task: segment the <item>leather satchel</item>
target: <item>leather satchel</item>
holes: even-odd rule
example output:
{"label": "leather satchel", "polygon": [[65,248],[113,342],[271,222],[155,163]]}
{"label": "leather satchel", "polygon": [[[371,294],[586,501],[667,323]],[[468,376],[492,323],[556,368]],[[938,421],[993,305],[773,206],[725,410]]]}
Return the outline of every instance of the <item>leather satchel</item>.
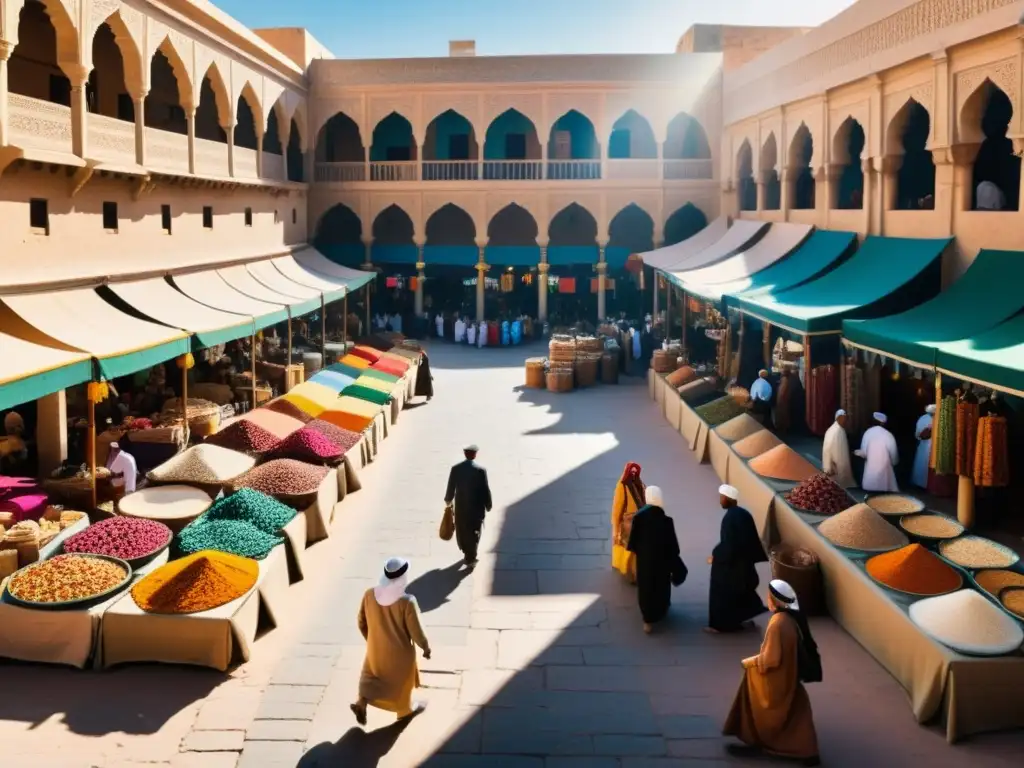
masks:
{"label": "leather satchel", "polygon": [[439,529],[439,536],[442,541],[450,541],[454,535],[455,529],[455,525],[453,508],[450,504],[445,507]]}

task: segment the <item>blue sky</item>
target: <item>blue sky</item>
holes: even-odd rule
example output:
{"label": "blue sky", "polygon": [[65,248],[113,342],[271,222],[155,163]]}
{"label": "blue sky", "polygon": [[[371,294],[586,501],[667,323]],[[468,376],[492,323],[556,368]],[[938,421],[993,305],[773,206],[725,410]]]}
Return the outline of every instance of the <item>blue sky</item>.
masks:
{"label": "blue sky", "polygon": [[852,4],[853,0],[613,0],[357,0],[213,0],[221,8],[249,27],[306,27],[339,58],[377,58],[446,56],[449,39],[476,39],[478,55],[671,52],[685,29],[693,23],[815,26]]}

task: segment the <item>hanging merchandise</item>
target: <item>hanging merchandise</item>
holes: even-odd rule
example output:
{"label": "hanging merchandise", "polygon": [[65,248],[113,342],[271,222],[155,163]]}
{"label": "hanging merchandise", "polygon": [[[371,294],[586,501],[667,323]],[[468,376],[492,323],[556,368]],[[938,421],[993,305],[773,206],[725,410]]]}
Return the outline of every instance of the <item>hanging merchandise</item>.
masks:
{"label": "hanging merchandise", "polygon": [[943,398],[936,416],[936,424],[933,429],[934,449],[934,469],[936,474],[943,475],[954,474],[956,469],[957,429],[956,423],[957,403],[956,398],[951,395]]}
{"label": "hanging merchandise", "polygon": [[411,291],[417,291],[419,284],[419,278],[413,275],[410,279],[409,287]]}
{"label": "hanging merchandise", "polygon": [[398,277],[386,277],[386,288],[392,289],[398,287]]}
{"label": "hanging merchandise", "polygon": [[955,460],[956,474],[961,476],[970,477],[975,471],[975,451],[978,434],[978,423],[980,416],[980,406],[975,402],[962,401],[957,404],[956,417],[956,441]]}
{"label": "hanging merchandise", "polygon": [[847,430],[849,434],[859,434],[866,429],[865,386],[863,370],[855,361],[851,360],[843,365],[843,374],[844,382],[842,388],[841,408],[847,412]]}
{"label": "hanging merchandise", "polygon": [[515,277],[513,273],[506,272],[501,275],[500,280],[500,289],[502,293],[510,293],[514,291],[515,287]]}
{"label": "hanging merchandise", "polygon": [[980,487],[1003,487],[1009,484],[1008,423],[1006,417],[994,416],[985,416],[978,420],[975,460],[973,475],[975,484]]}
{"label": "hanging merchandise", "polygon": [[558,289],[559,293],[568,294],[572,294],[576,292],[576,279],[572,277],[563,277],[558,279]]}
{"label": "hanging merchandise", "polygon": [[838,406],[838,372],[836,366],[831,364],[813,368],[809,377],[809,383],[807,395],[808,401],[808,427],[812,434],[823,436],[835,419],[835,412]]}

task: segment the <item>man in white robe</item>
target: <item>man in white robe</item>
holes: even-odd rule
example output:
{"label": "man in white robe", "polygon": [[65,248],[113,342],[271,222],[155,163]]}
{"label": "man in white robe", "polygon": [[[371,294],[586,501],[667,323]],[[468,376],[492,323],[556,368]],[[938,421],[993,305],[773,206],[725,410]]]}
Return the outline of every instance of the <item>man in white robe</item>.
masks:
{"label": "man in white robe", "polygon": [[876,424],[864,433],[860,450],[855,453],[866,461],[861,487],[867,492],[899,492],[893,467],[898,463],[898,450],[894,435],[884,426],[888,420],[884,413],[875,412],[873,416]]}
{"label": "man in white robe", "polygon": [[825,433],[822,452],[823,469],[826,474],[841,487],[846,488],[855,487],[856,483],[852,471],[848,439],[845,427],[848,419],[846,412],[841,409],[836,412],[835,421]]}
{"label": "man in white robe", "polygon": [[487,345],[487,333],[488,329],[486,321],[479,322],[478,335],[478,348],[481,348]]}
{"label": "man in white robe", "polygon": [[463,343],[466,331],[466,325],[463,319],[460,317],[455,322],[454,329],[455,343]]}
{"label": "man in white robe", "polygon": [[477,329],[476,324],[469,324],[466,330],[467,338],[468,345],[472,346],[476,345],[477,335]]}
{"label": "man in white robe", "polygon": [[926,489],[928,484],[929,465],[930,461],[933,419],[936,408],[935,404],[931,404],[926,407],[926,412],[918,420],[915,427],[915,437],[918,441],[911,478],[913,485]]}
{"label": "man in white robe", "polygon": [[435,322],[436,334],[438,338],[443,338],[444,334],[444,321],[443,314],[439,312],[435,317]]}

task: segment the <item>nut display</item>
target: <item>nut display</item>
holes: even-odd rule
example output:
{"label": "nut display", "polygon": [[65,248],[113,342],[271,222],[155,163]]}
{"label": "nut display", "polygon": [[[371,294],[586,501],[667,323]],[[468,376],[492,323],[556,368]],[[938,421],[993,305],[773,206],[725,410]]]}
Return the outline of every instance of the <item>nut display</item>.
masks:
{"label": "nut display", "polygon": [[851,506],[851,502],[847,493],[826,475],[822,473],[805,480],[786,494],[786,498],[791,505],[800,509],[823,515],[835,515]]}
{"label": "nut display", "polygon": [[60,603],[88,599],[102,594],[126,582],[129,573],[122,565],[107,559],[87,555],[65,554],[25,567],[11,576],[7,588],[12,597],[28,603]]}

